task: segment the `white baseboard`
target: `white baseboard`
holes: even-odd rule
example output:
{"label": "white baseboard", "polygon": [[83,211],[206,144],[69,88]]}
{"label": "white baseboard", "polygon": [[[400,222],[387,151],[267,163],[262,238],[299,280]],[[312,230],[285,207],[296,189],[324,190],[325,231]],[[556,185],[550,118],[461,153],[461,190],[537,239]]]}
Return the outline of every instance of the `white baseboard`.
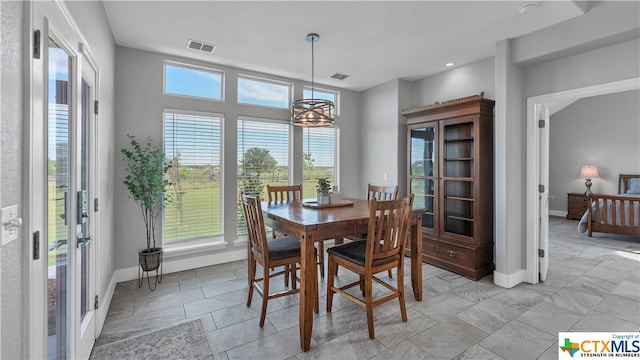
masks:
{"label": "white baseboard", "polygon": [[499,286],[506,288],[511,288],[515,286],[520,283],[524,282],[526,271],[522,269],[510,274],[506,274],[494,271],[493,275],[494,279],[494,283]]}
{"label": "white baseboard", "polygon": [[567,211],[557,210],[549,210],[549,214],[550,216],[565,217],[566,219]]}
{"label": "white baseboard", "polygon": [[[230,251],[217,254],[207,254],[199,256],[192,256],[185,258],[163,259],[162,266],[163,273],[165,274],[209,266],[245,259],[247,258],[247,252],[246,248]],[[115,283],[133,280],[138,278],[138,266],[123,269],[119,269],[114,272]]]}
{"label": "white baseboard", "polygon": [[99,300],[99,305],[97,313],[97,327],[96,338],[100,335],[107,316],[110,305],[116,286],[115,273],[113,273],[108,286],[105,293],[100,295]]}

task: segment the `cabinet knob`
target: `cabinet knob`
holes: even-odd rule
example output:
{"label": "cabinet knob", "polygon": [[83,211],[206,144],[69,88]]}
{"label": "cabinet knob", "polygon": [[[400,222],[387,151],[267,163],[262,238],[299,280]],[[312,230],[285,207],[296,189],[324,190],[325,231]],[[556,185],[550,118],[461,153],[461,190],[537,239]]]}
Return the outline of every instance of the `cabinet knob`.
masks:
{"label": "cabinet knob", "polygon": [[448,251],[448,256],[453,257],[457,256],[456,255],[456,252],[454,251],[450,251],[452,250]]}

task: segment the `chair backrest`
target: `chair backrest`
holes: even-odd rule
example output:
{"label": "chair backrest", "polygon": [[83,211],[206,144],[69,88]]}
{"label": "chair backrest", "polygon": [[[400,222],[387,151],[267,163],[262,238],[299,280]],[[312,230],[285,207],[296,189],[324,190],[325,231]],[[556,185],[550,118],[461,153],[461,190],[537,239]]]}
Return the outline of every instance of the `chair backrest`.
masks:
{"label": "chair backrest", "polygon": [[261,201],[259,196],[249,196],[242,193],[242,202],[245,218],[248,235],[250,250],[251,251],[261,256],[266,261],[268,261],[268,256],[267,239],[265,229],[263,216],[261,208]]}
{"label": "chair backrest", "polygon": [[398,199],[398,186],[379,186],[368,184],[367,200],[371,201],[372,199],[381,200],[393,200]]}
{"label": "chair backrest", "polygon": [[365,267],[371,267],[375,260],[391,257],[399,254],[401,259],[403,257],[405,248],[414,195],[412,194],[405,198],[393,200],[385,200],[379,201],[375,199],[371,199],[369,218],[365,262]]}
{"label": "chair backrest", "polygon": [[267,185],[268,201],[282,202],[295,201],[300,201],[302,198],[302,187],[300,183],[295,185],[281,186],[277,186]]}

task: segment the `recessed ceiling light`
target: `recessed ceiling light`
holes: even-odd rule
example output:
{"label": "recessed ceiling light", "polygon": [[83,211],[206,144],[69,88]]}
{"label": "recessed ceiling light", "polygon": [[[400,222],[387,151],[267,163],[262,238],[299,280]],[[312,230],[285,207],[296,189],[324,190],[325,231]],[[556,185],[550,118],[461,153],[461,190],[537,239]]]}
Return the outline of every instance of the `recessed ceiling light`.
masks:
{"label": "recessed ceiling light", "polygon": [[537,3],[527,3],[529,4],[522,5],[518,10],[520,14],[524,14],[535,9],[537,7]]}
{"label": "recessed ceiling light", "polygon": [[455,64],[450,62],[444,65],[447,67],[450,67],[454,65]]}

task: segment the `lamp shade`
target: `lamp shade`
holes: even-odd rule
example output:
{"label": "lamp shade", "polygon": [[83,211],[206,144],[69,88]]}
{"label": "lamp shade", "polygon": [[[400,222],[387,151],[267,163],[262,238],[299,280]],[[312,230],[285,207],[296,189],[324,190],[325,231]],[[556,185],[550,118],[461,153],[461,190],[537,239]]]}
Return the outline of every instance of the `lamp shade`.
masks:
{"label": "lamp shade", "polygon": [[302,127],[317,127],[330,126],[334,124],[335,112],[335,105],[330,101],[322,99],[301,99],[296,101],[292,104],[291,111],[291,121],[294,125]]}
{"label": "lamp shade", "polygon": [[598,170],[596,166],[588,165],[586,165],[581,168],[580,175],[581,176],[585,178],[599,178],[599,175]]}
{"label": "lamp shade", "polygon": [[291,106],[291,123],[296,126],[303,127],[321,127],[334,125],[335,117],[335,106],[333,102],[329,100],[314,98],[314,43],[319,40],[319,35],[315,33],[311,33],[307,35],[307,40],[311,42],[312,55],[311,60],[312,67],[311,84],[311,98],[295,100]]}

